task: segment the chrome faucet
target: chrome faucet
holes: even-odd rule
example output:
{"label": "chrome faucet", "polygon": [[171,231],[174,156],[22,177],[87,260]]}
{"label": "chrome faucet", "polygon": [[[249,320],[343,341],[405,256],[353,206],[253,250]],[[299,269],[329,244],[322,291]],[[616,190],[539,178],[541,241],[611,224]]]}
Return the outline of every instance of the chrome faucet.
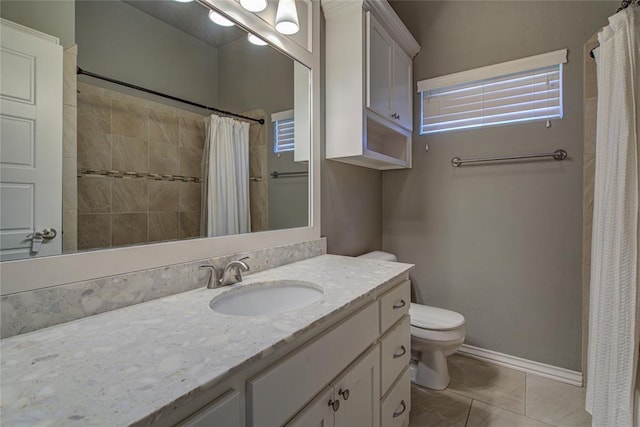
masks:
{"label": "chrome faucet", "polygon": [[[212,269],[207,286],[208,289],[212,289],[233,284],[238,282],[242,282],[242,271],[250,271],[250,268],[248,264],[243,261],[250,257],[245,257],[238,260],[231,261],[223,268],[217,268],[212,265],[204,265],[200,266],[201,269],[206,268]],[[234,278],[227,278],[228,272],[233,269],[235,269]]]}

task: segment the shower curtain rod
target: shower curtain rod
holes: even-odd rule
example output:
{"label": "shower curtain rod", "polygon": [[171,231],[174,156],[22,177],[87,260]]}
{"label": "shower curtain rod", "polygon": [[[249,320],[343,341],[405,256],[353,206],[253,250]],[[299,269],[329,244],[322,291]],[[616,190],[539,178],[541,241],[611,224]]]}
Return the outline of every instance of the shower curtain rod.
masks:
{"label": "shower curtain rod", "polygon": [[[633,1],[635,0],[622,0],[622,1],[619,8],[617,9],[616,13],[617,13],[625,9],[635,2]],[[595,59],[594,53],[593,52],[595,48],[589,52],[590,57]],[[640,7],[640,0],[636,1],[638,7]]]}
{"label": "shower curtain rod", "polygon": [[84,75],[134,89],[161,97],[193,106],[211,111],[217,112],[226,115],[241,118],[247,120],[256,122],[262,125],[265,123],[265,119],[257,119],[231,112],[207,106],[166,94],[118,80],[103,76],[84,70],[77,66],[77,75]]}

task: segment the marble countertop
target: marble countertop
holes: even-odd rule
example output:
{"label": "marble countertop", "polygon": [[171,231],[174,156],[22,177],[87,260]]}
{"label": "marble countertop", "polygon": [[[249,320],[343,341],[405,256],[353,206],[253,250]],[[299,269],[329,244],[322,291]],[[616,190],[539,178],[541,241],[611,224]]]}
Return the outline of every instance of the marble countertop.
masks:
{"label": "marble countertop", "polygon": [[1,416],[3,425],[126,425],[153,417],[186,395],[194,395],[231,376],[255,361],[267,356],[312,328],[350,309],[411,269],[412,265],[329,255],[324,255],[247,276],[243,283],[234,286],[247,286],[255,282],[282,279],[311,281],[322,288],[325,296],[317,302],[296,311],[270,315],[247,317],[224,315],[209,309],[210,299],[232,288],[199,289],[120,309],[14,337],[0,341]]}

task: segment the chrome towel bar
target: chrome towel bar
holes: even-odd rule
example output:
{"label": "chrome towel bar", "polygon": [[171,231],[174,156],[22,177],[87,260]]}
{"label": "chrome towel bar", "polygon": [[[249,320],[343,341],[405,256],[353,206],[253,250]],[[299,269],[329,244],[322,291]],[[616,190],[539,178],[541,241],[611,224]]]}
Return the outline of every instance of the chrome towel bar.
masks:
{"label": "chrome towel bar", "polygon": [[495,161],[518,160],[524,159],[543,158],[551,157],[555,160],[561,161],[567,159],[567,151],[560,149],[550,153],[528,154],[520,155],[496,157],[479,158],[463,159],[456,157],[452,158],[451,163],[452,167],[459,167],[466,163],[478,163]]}

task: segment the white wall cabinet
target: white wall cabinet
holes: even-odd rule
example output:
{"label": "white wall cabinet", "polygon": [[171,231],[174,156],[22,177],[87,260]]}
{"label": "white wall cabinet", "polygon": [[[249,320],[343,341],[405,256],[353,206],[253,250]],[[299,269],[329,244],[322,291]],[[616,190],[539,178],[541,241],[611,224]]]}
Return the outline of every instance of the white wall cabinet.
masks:
{"label": "white wall cabinet", "polygon": [[406,53],[394,42],[392,38],[373,15],[368,11],[366,15],[367,33],[366,42],[368,59],[366,68],[367,86],[367,107],[392,123],[396,123],[409,131],[413,130],[411,82],[412,78],[412,61]]}
{"label": "white wall cabinet", "polygon": [[411,167],[411,145],[413,92],[412,87],[412,58],[421,48],[386,1],[364,0],[355,1],[321,0],[326,22],[326,158],[381,170]]}

